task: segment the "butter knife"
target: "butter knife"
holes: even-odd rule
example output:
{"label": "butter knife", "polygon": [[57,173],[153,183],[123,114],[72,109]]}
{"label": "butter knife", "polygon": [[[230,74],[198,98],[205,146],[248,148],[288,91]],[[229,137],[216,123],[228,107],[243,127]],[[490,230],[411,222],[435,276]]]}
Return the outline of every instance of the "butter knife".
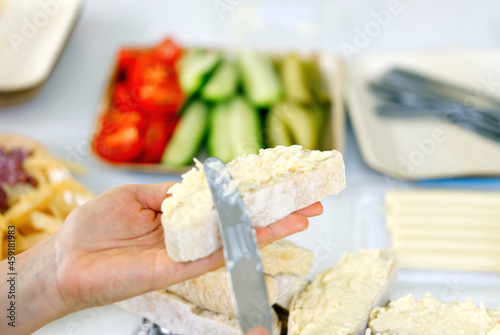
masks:
{"label": "butter knife", "polygon": [[219,158],[211,157],[204,162],[204,171],[213,200],[222,241],[224,256],[232,290],[232,296],[242,331],[246,332],[252,328],[258,326],[266,329],[272,335],[272,323],[270,306],[268,300],[262,264],[255,234],[245,207],[237,186],[225,164]]}

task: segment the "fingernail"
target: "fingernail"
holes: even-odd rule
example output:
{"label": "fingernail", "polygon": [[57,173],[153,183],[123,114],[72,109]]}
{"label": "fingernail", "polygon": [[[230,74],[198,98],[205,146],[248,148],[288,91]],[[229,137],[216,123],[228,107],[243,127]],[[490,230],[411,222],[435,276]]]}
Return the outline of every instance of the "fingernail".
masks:
{"label": "fingernail", "polygon": [[258,327],[259,328],[254,328],[250,330],[250,331],[245,334],[247,335],[269,335],[268,331],[266,329]]}

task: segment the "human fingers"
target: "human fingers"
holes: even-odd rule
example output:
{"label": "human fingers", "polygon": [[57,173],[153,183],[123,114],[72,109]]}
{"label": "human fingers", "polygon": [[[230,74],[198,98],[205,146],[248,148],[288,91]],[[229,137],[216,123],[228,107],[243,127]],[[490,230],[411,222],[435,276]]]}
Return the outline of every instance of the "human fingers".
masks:
{"label": "human fingers", "polygon": [[264,246],[275,241],[296,233],[304,230],[308,228],[309,223],[307,217],[301,214],[293,213],[286,217],[273,223],[266,227],[255,227],[258,242],[260,247]]}
{"label": "human fingers", "polygon": [[[308,219],[303,215],[294,213],[266,227],[255,227],[256,237],[260,248],[261,247],[290,235],[306,229],[308,226]],[[171,272],[174,276],[162,276],[170,281],[169,285],[180,281],[199,276],[207,272],[212,271],[224,266],[224,259],[222,249],[219,249],[210,255],[204,258],[189,262],[171,262],[175,268]],[[159,285],[164,285],[163,283]]]}
{"label": "human fingers", "polygon": [[266,329],[259,327],[255,327],[257,328],[253,328],[244,335],[269,335],[269,333]]}
{"label": "human fingers", "polygon": [[161,211],[161,205],[163,201],[167,196],[167,192],[169,188],[173,186],[177,182],[165,182],[167,183],[162,183],[143,185],[126,185],[126,187],[135,194],[137,201],[142,204],[144,208],[153,210],[157,212]]}
{"label": "human fingers", "polygon": [[303,215],[309,217],[317,216],[323,213],[323,207],[321,203],[320,202],[316,202],[309,206],[299,210],[295,212],[294,213]]}

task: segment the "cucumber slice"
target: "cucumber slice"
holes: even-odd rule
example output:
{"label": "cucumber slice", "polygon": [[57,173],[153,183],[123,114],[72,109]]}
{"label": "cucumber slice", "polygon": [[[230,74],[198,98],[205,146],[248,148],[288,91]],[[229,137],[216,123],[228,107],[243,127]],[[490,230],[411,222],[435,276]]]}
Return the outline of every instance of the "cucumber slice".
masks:
{"label": "cucumber slice", "polygon": [[313,95],[316,100],[321,103],[326,104],[330,103],[330,94],[326,80],[323,74],[318,66],[316,61],[312,60],[305,63],[305,67],[306,79]]}
{"label": "cucumber slice", "polygon": [[176,64],[176,67],[179,73],[185,70],[186,65],[190,63],[196,55],[200,54],[203,52],[199,49],[195,48],[191,48],[189,49],[185,49],[182,54],[179,60]]}
{"label": "cucumber slice", "polygon": [[237,157],[241,155],[250,153],[257,154],[259,149],[263,147],[260,118],[257,110],[255,110],[243,97],[236,97],[229,102],[229,116],[230,120],[229,129],[231,136],[232,154],[233,158]]}
{"label": "cucumber slice", "polygon": [[292,143],[301,145],[307,149],[316,149],[318,141],[318,133],[316,116],[312,112],[297,104],[289,102],[284,102],[274,106],[269,112],[276,115],[268,117],[277,117],[284,125],[291,137]]}
{"label": "cucumber slice", "polygon": [[209,122],[209,135],[207,143],[208,151],[210,156],[217,157],[226,163],[230,161],[233,158],[231,144],[229,103],[220,103],[215,106],[210,113]]}
{"label": "cucumber slice", "polygon": [[314,113],[315,111],[318,133],[318,150],[331,150],[333,146],[332,140],[331,121],[331,117],[329,108],[329,105],[323,105],[325,104],[319,105],[319,104],[315,106]]}
{"label": "cucumber slice", "polygon": [[290,101],[302,104],[311,104],[313,101],[312,95],[309,89],[308,83],[305,72],[306,70],[304,64],[296,54],[287,54],[283,60],[281,66],[281,77],[285,98]]}
{"label": "cucumber slice", "polygon": [[201,91],[202,98],[208,101],[213,102],[219,102],[227,100],[236,94],[236,92],[238,81],[238,76],[236,68],[232,61],[227,60],[222,63],[215,71]]}
{"label": "cucumber slice", "polygon": [[325,145],[324,146],[325,132],[329,124],[329,121],[327,117],[328,111],[324,109],[322,105],[316,104],[312,106],[310,111],[312,114],[316,131],[316,143],[317,149],[324,150],[328,149],[324,149]]}
{"label": "cucumber slice", "polygon": [[270,58],[264,55],[253,52],[242,52],[238,58],[244,89],[252,104],[259,108],[270,106],[279,101],[281,94],[281,85],[278,77]]}
{"label": "cucumber slice", "polygon": [[266,135],[268,147],[274,148],[279,145],[289,146],[293,144],[291,137],[289,133],[286,125],[280,117],[278,117],[278,113],[272,111],[267,114],[266,121]]}
{"label": "cucumber slice", "polygon": [[177,166],[188,165],[196,154],[200,147],[208,126],[208,107],[202,101],[194,101],[187,106],[164,152],[162,159],[162,164],[173,166]]}
{"label": "cucumber slice", "polygon": [[208,142],[208,150],[210,155],[217,157],[227,163],[233,159],[243,154],[250,153],[257,153],[263,145],[262,139],[260,118],[258,113],[243,97],[236,97],[228,102],[218,104],[213,109],[210,116],[210,128]]}
{"label": "cucumber slice", "polygon": [[216,52],[202,52],[193,55],[190,57],[186,58],[182,66],[182,70],[180,71],[179,80],[180,85],[184,93],[189,96],[199,91],[205,80],[213,71],[220,62],[222,58],[220,54]]}

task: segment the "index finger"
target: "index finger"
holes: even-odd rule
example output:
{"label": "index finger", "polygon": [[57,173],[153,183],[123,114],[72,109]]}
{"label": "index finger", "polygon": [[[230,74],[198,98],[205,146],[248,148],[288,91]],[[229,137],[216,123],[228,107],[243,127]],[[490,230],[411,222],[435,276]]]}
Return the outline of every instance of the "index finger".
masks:
{"label": "index finger", "polygon": [[131,185],[136,196],[136,200],[143,205],[144,208],[152,210],[156,212],[161,212],[161,205],[164,199],[168,197],[167,190],[178,182],[165,182],[167,183],[162,183],[142,185]]}

